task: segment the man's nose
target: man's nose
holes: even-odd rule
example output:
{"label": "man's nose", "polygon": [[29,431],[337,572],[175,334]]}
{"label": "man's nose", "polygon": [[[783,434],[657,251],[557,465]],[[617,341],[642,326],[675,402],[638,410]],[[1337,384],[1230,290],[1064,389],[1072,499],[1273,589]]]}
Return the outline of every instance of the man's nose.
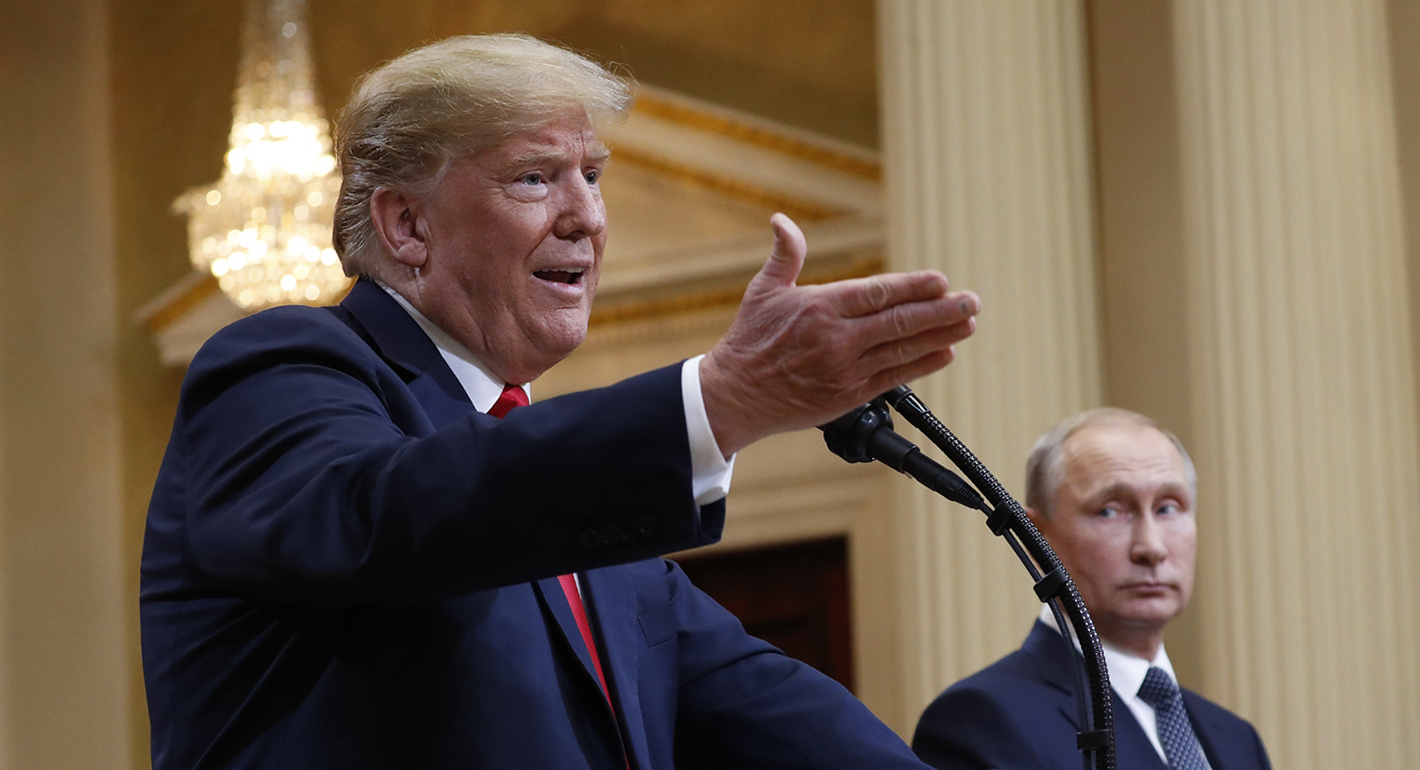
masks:
{"label": "man's nose", "polygon": [[1168,554],[1160,526],[1152,514],[1146,513],[1137,518],[1133,528],[1131,546],[1131,560],[1138,564],[1149,566],[1155,565],[1167,558]]}
{"label": "man's nose", "polygon": [[585,177],[579,175],[563,189],[564,195],[560,205],[554,231],[558,238],[574,240],[598,235],[606,229],[605,208],[599,193]]}

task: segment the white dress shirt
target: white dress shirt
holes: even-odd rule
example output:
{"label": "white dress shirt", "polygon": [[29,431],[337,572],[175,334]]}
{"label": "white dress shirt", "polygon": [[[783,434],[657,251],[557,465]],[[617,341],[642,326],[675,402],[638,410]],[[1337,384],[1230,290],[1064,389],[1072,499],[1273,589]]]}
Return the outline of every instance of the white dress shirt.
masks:
{"label": "white dress shirt", "polygon": [[[681,382],[687,433],[689,438],[692,466],[692,489],[696,503],[702,507],[726,497],[730,486],[734,457],[726,460],[719,448],[708,421],[700,388],[699,363],[703,355],[689,359],[682,365]],[[478,411],[487,412],[501,395],[505,385],[462,345],[422,315],[404,298],[389,287],[381,287],[412,317],[435,345]],[[530,395],[530,384],[522,384],[524,391]]]}
{"label": "white dress shirt", "polygon": [[[1117,648],[1101,639],[1102,650],[1106,661],[1111,685],[1120,699],[1130,710],[1160,757],[1167,766],[1168,761],[1158,735],[1157,721],[1154,708],[1137,695],[1150,667],[1159,667],[1178,685],[1177,677],[1162,643],[1153,661],[1148,660]],[[1049,606],[1042,606],[1040,620],[1059,633],[1059,629]],[[1076,641],[1077,650],[1080,644]]]}

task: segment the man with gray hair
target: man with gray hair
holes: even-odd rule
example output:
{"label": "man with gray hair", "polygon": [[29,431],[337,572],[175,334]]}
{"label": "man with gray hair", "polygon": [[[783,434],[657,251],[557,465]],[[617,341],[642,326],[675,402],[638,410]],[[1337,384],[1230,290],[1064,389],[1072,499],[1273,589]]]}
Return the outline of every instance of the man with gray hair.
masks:
{"label": "man with gray hair", "polygon": [[604,388],[528,405],[528,385],[584,340],[608,231],[599,185],[610,154],[597,135],[630,107],[629,83],[582,57],[522,35],[455,38],[408,53],[366,76],[339,120],[337,143],[343,178],[333,238],[347,272],[361,278],[338,308],[278,307],[230,325],[204,345],[189,369],[148,515],[141,579],[142,643],[155,768],[425,768],[920,767],[908,748],[839,685],[756,639],[659,555],[719,540],[733,455],[760,437],[823,423],[895,385],[948,365],[955,343],[971,335],[980,302],[933,271],[797,287],[807,245],[793,221],[776,214],[772,255],[750,284],[728,334],[702,356]]}
{"label": "man with gray hair", "polygon": [[[1195,505],[1197,482],[1194,466],[1181,442],[1148,417],[1120,409],[1102,408],[1070,417],[1039,438],[1027,462],[1026,511],[1056,552],[1081,593],[1103,644],[1112,687],[1118,767],[1186,770],[1247,770],[1270,767],[1261,740],[1249,724],[1193,692],[1180,689],[1163,643],[1166,625],[1186,607],[1193,587],[1196,540]],[[946,690],[922,715],[913,742],[914,751],[935,768],[1022,768],[1074,770],[1082,763],[1075,736],[1080,730],[1072,657],[1046,607],[1021,649]]]}

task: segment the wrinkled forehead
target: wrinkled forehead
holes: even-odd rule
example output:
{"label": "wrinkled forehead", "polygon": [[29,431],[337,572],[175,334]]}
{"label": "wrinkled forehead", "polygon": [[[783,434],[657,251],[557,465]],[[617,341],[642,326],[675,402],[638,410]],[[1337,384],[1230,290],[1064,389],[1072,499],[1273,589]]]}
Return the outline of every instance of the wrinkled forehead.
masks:
{"label": "wrinkled forehead", "polygon": [[1067,486],[1072,495],[1083,500],[1112,495],[1167,494],[1192,497],[1186,464],[1174,444],[1160,431],[1149,426],[1133,424],[1091,425],[1071,435],[1062,448],[1063,481],[1062,490]]}
{"label": "wrinkled forehead", "polygon": [[558,117],[505,138],[491,147],[470,154],[474,157],[496,166],[523,166],[547,163],[557,164],[574,163],[582,165],[603,163],[610,157],[610,149],[598,136],[594,126],[583,112],[570,111]]}

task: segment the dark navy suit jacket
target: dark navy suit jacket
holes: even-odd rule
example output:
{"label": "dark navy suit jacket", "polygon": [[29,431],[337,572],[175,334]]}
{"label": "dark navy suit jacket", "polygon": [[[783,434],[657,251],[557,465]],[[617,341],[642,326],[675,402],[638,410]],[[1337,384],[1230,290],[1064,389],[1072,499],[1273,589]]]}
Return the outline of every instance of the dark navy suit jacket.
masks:
{"label": "dark navy suit jacket", "polygon": [[[924,761],[940,770],[996,768],[1023,770],[1080,770],[1083,756],[1075,747],[1080,722],[1069,650],[1058,633],[1038,620],[1021,649],[949,688],[928,707],[918,724],[912,747]],[[1213,770],[1267,770],[1270,766],[1262,741],[1250,724],[1186,688],[1183,693],[1187,711]],[[1139,724],[1113,691],[1117,767],[1123,770],[1168,770]]]}
{"label": "dark navy suit jacket", "polygon": [[[432,343],[396,303],[372,283],[359,282],[339,309],[279,308],[239,321],[213,337],[192,362],[148,515],[141,578],[142,648],[156,770],[200,768],[668,768],[675,767],[921,767],[905,745],[837,684],[753,637],[660,554],[716,541],[723,525],[723,502],[699,508],[694,502],[678,366],[516,410],[502,421],[477,413]],[[555,575],[578,570],[608,675],[615,718],[596,684],[589,656]]]}

